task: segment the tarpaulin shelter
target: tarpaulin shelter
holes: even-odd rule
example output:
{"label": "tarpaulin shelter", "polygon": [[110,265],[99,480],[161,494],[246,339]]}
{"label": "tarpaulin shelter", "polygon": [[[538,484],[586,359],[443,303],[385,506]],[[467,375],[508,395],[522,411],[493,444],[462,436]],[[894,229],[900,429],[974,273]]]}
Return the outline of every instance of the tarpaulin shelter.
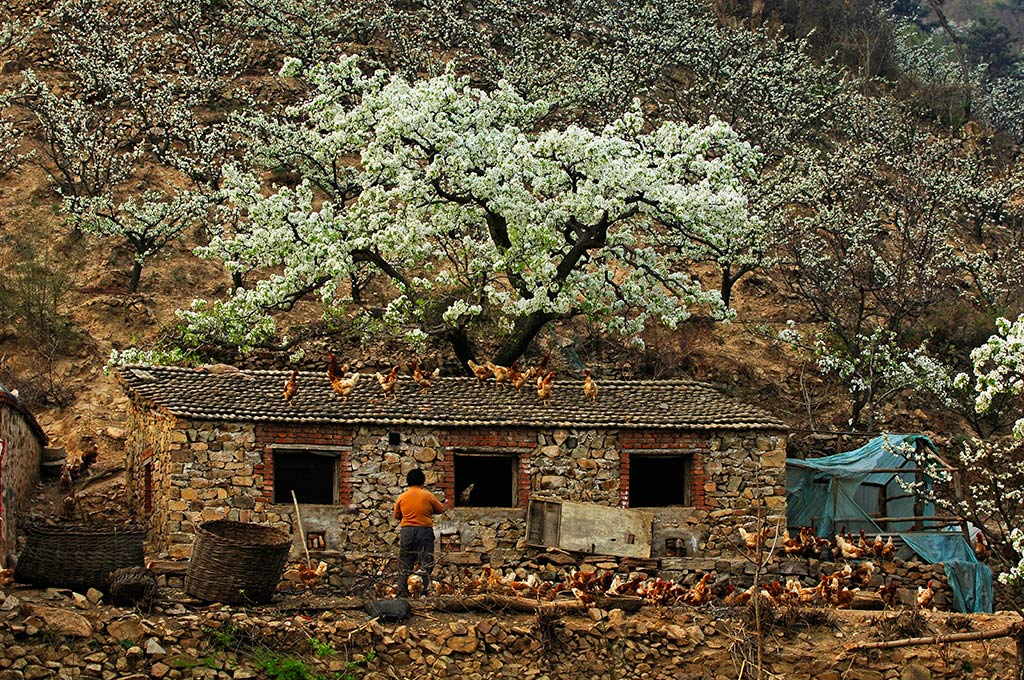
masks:
{"label": "tarpaulin shelter", "polygon": [[985,564],[980,564],[958,525],[946,526],[935,514],[935,508],[912,491],[912,484],[919,483],[930,488],[931,481],[911,454],[919,452],[946,468],[936,447],[927,436],[918,434],[897,434],[877,437],[858,449],[816,459],[787,459],[787,524],[794,528],[808,526],[814,528],[816,535],[830,538],[844,525],[849,532],[857,533],[862,530],[869,534],[896,534],[927,563],[943,563],[958,610],[968,612],[990,612],[992,608],[992,572]]}

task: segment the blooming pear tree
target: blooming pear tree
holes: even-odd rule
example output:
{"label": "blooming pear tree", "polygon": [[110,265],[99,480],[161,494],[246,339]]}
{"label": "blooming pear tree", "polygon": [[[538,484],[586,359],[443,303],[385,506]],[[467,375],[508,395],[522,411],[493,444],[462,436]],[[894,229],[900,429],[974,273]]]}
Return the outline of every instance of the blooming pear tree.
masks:
{"label": "blooming pear tree", "polygon": [[[954,388],[970,391],[974,398],[974,408],[981,416],[999,410],[1011,415],[1012,431],[997,431],[986,437],[971,437],[951,452],[960,475],[960,494],[944,493],[941,485],[934,490],[917,489],[939,507],[970,521],[984,537],[992,552],[991,559],[1002,572],[999,580],[1019,587],[1024,585],[1024,450],[1024,417],[1021,417],[1024,392],[1024,315],[1012,322],[1002,317],[996,321],[996,332],[970,353],[973,373],[957,375]],[[934,469],[932,475],[941,481],[944,474]],[[921,461],[923,465],[934,466],[934,461]]]}
{"label": "blooming pear tree", "polygon": [[330,308],[352,302],[345,285],[354,272],[370,269],[391,283],[383,319],[449,343],[463,363],[474,356],[474,344],[481,334],[496,334],[500,346],[494,361],[511,363],[547,323],[583,314],[607,330],[636,338],[651,320],[675,327],[701,305],[720,318],[728,315],[716,291],[705,291],[687,269],[666,226],[669,220],[707,223],[734,230],[749,220],[740,180],[753,172],[757,153],[719,120],[702,127],[667,123],[645,133],[643,116],[635,110],[597,132],[574,126],[549,128],[539,124],[548,111],[546,102],[526,100],[506,84],[490,93],[475,89],[453,74],[412,82],[380,72],[364,76],[355,57],[305,72],[312,87],[311,95],[280,120],[260,119],[252,124],[260,133],[251,152],[291,171],[292,185],[267,187],[253,175],[237,174],[225,191],[249,216],[236,233],[222,233],[200,252],[266,274],[252,289],[238,290],[228,302],[200,302],[181,314],[201,334],[248,346],[265,340],[271,325],[254,321],[261,313],[316,293]]}
{"label": "blooming pear tree", "polygon": [[107,196],[69,200],[65,201],[65,209],[69,212],[72,223],[86,233],[106,238],[121,238],[133,251],[133,263],[129,278],[129,292],[137,292],[144,263],[199,221],[205,215],[208,208],[208,198],[198,193],[182,193],[167,195],[157,191],[147,191],[128,199],[118,202]]}

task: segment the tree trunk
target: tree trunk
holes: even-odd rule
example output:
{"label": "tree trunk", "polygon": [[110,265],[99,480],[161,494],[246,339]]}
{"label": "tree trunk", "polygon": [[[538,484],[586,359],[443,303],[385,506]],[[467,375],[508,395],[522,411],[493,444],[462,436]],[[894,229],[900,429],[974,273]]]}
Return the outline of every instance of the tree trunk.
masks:
{"label": "tree trunk", "polygon": [[141,276],[143,266],[141,261],[135,260],[130,275],[130,279],[128,287],[128,292],[133,293],[137,292]]}
{"label": "tree trunk", "polygon": [[464,328],[459,328],[450,332],[447,338],[458,360],[463,366],[467,375],[472,375],[472,371],[468,367],[468,361],[471,359],[476,360],[475,355],[473,351],[468,337]]}
{"label": "tree trunk", "polygon": [[492,361],[501,366],[510,366],[513,362],[523,355],[530,344],[547,323],[554,318],[551,314],[543,312],[536,312],[527,317],[519,319],[516,323],[511,337],[500,349]]}
{"label": "tree trunk", "polygon": [[237,271],[233,271],[231,274],[232,284],[233,290],[238,290],[244,288],[244,281],[242,272]]}

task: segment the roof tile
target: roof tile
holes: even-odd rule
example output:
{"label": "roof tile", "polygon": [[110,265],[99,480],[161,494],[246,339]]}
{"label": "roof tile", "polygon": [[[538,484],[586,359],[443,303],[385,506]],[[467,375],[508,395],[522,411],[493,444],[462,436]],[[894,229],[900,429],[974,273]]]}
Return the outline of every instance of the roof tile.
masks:
{"label": "roof tile", "polygon": [[347,401],[333,391],[325,373],[299,372],[297,379],[298,392],[289,406],[281,394],[290,371],[251,370],[240,374],[217,375],[182,367],[124,367],[117,372],[128,392],[179,417],[202,420],[438,426],[697,429],[738,430],[744,429],[781,430],[785,424],[764,410],[727,398],[709,385],[691,380],[630,381],[616,380],[599,381],[599,396],[594,404],[585,399],[581,380],[554,380],[553,394],[548,407],[541,402],[533,388],[524,387],[521,392],[489,382],[481,387],[474,377],[446,377],[437,379],[428,391],[422,391],[410,378],[400,375],[395,399],[385,397],[372,375],[365,375]]}

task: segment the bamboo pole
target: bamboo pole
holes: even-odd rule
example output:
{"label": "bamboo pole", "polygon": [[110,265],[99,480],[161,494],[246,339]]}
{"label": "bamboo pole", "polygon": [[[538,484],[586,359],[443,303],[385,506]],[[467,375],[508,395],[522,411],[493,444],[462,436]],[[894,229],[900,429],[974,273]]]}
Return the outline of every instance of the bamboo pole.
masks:
{"label": "bamboo pole", "polygon": [[1016,637],[1021,629],[1021,623],[1016,623],[999,629],[973,632],[900,639],[887,641],[869,642],[849,646],[845,648],[846,653],[871,649],[891,649],[911,646],[932,645],[944,644],[954,642],[961,642],[987,640],[1008,637]]}
{"label": "bamboo pole", "polygon": [[299,507],[294,489],[292,489],[291,493],[296,514],[297,524],[300,532],[300,536],[307,560],[307,568],[312,569],[311,559],[302,523]]}

